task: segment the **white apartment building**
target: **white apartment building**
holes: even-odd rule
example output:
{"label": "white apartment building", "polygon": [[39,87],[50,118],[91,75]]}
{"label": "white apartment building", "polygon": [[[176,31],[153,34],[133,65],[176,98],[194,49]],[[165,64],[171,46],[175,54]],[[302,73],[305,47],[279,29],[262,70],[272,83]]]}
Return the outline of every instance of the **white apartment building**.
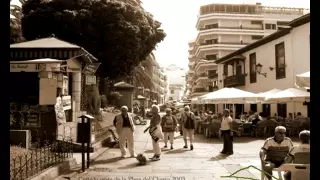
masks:
{"label": "white apartment building", "polygon": [[[282,90],[289,88],[295,87],[295,75],[310,71],[310,14],[307,14],[296,19],[288,23],[288,27],[278,31],[266,37],[223,57],[216,61],[217,62],[220,70],[218,76],[220,88],[227,87],[233,87],[255,93],[265,92],[275,88]],[[287,104],[272,104],[256,105],[244,104],[244,112],[251,110],[262,112],[273,115],[275,113],[282,116],[287,116],[288,113],[299,112],[306,116],[308,115],[308,107],[302,103],[292,103],[288,102]],[[237,105],[238,109],[242,109],[241,105]]]}
{"label": "white apartment building", "polygon": [[186,83],[185,78],[186,80],[186,70],[175,65],[170,65],[165,68],[166,76],[167,74],[168,78],[169,90],[167,99],[165,100],[167,101],[177,100],[176,101],[182,100],[183,97],[185,93]]}
{"label": "white apartment building", "polygon": [[250,44],[282,28],[285,28],[287,23],[294,19],[303,15],[305,9],[299,8],[271,7],[262,6],[259,2],[253,5],[247,4],[213,4],[201,6],[196,25],[196,27],[199,32],[195,40],[189,43],[189,75],[188,84],[191,85],[188,89],[192,92],[191,97],[196,97],[218,89],[221,85],[217,78],[218,78],[217,73],[223,71],[215,63],[216,60]]}

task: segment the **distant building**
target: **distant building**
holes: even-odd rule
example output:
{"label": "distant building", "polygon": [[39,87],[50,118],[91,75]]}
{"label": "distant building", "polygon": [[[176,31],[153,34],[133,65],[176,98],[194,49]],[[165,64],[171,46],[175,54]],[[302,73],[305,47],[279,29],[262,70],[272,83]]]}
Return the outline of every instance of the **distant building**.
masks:
{"label": "distant building", "polygon": [[177,101],[182,100],[185,94],[186,82],[185,80],[186,76],[186,70],[175,65],[170,65],[164,68],[168,77],[168,81],[169,87],[168,98],[167,96],[166,101],[170,101],[175,100]]}
{"label": "distant building", "polygon": [[215,61],[235,51],[261,39],[266,36],[271,34],[282,28],[286,28],[286,25],[292,20],[301,16],[306,12],[304,8],[270,7],[262,6],[260,2],[255,4],[212,4],[201,6],[196,25],[196,27],[199,32],[195,40],[189,42],[189,69],[187,82],[191,97],[197,97],[216,90],[222,87],[222,81],[218,79],[218,74],[224,70],[218,67]]}
{"label": "distant building", "polygon": [[[228,55],[223,57],[216,61],[220,69],[224,69],[219,74],[219,79],[221,87],[233,87],[255,93],[265,92],[275,88],[282,90],[295,87],[295,75],[310,71],[310,14],[308,14],[295,19],[288,23],[288,27],[263,38]],[[252,110],[265,113],[268,115],[272,115],[276,113],[280,116],[285,117],[290,113],[297,112],[301,112],[304,116],[308,116],[308,106],[304,103],[295,103],[289,102],[285,104],[253,104],[237,105],[238,109],[244,109],[245,112]]]}

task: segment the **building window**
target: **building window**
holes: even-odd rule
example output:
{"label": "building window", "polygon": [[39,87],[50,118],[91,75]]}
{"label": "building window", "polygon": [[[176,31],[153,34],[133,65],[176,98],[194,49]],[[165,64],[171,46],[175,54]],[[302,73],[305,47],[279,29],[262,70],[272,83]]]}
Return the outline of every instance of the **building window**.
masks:
{"label": "building window", "polygon": [[205,29],[209,29],[218,28],[218,23],[214,23],[216,24],[205,25]]}
{"label": "building window", "polygon": [[174,94],[174,90],[170,90],[170,93],[173,94]]}
{"label": "building window", "polygon": [[217,76],[217,74],[216,70],[208,70],[208,78],[216,78]]}
{"label": "building window", "polygon": [[205,40],[205,43],[206,45],[211,44],[217,44],[218,43],[218,39],[207,39],[209,40]]}
{"label": "building window", "polygon": [[249,55],[250,67],[249,66],[250,70],[250,83],[256,83],[257,79],[256,68],[256,53],[253,53]]}
{"label": "building window", "polygon": [[286,118],[287,114],[287,104],[277,104],[277,108],[278,116],[285,118]]}
{"label": "building window", "polygon": [[224,66],[223,75],[227,76],[228,74],[228,64],[224,64]]}
{"label": "building window", "polygon": [[252,37],[252,40],[258,40],[263,38],[265,36],[254,35],[250,37]]}
{"label": "building window", "polygon": [[285,64],[285,49],[284,42],[280,43],[276,45],[275,46],[275,52],[276,74],[276,79],[281,79],[286,77]]}
{"label": "building window", "polygon": [[265,24],[265,29],[274,30],[276,30],[276,24]]}
{"label": "building window", "polygon": [[253,24],[258,25],[262,25],[262,21],[251,21],[252,26]]}
{"label": "building window", "polygon": [[209,93],[210,92],[212,92],[214,88],[213,88],[212,84],[211,86],[208,86]]}
{"label": "building window", "polygon": [[217,60],[218,56],[217,54],[213,54],[209,55],[206,55],[206,58],[204,59],[209,60]]}

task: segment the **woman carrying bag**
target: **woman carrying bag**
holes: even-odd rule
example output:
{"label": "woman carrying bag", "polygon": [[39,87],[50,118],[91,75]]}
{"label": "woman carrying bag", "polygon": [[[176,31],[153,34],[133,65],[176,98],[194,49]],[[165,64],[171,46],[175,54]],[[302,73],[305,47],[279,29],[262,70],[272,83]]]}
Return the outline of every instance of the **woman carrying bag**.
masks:
{"label": "woman carrying bag", "polygon": [[151,110],[153,114],[153,115],[151,118],[150,125],[144,132],[148,131],[148,129],[151,136],[154,154],[155,155],[151,158],[150,159],[154,161],[159,160],[160,160],[161,150],[159,142],[161,138],[162,140],[163,138],[162,130],[160,125],[161,121],[161,118],[159,114],[159,107],[155,105],[153,105]]}

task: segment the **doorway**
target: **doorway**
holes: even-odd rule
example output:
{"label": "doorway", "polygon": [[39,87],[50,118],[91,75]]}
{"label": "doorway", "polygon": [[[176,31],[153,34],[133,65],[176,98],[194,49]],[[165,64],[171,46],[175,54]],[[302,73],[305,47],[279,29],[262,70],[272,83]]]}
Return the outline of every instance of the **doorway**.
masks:
{"label": "doorway", "polygon": [[257,112],[257,104],[250,104],[250,110],[256,112]]}
{"label": "doorway", "polygon": [[237,104],[235,105],[236,111],[236,118],[239,119],[240,119],[240,115],[244,112],[244,104]]}
{"label": "doorway", "polygon": [[242,74],[242,66],[241,65],[237,65],[236,68],[236,75],[238,76]]}
{"label": "doorway", "polygon": [[271,116],[270,113],[271,115],[270,104],[263,104],[262,106],[263,116],[266,117],[270,117]]}
{"label": "doorway", "polygon": [[285,118],[286,118],[287,114],[287,104],[277,104],[277,110],[278,116]]}

